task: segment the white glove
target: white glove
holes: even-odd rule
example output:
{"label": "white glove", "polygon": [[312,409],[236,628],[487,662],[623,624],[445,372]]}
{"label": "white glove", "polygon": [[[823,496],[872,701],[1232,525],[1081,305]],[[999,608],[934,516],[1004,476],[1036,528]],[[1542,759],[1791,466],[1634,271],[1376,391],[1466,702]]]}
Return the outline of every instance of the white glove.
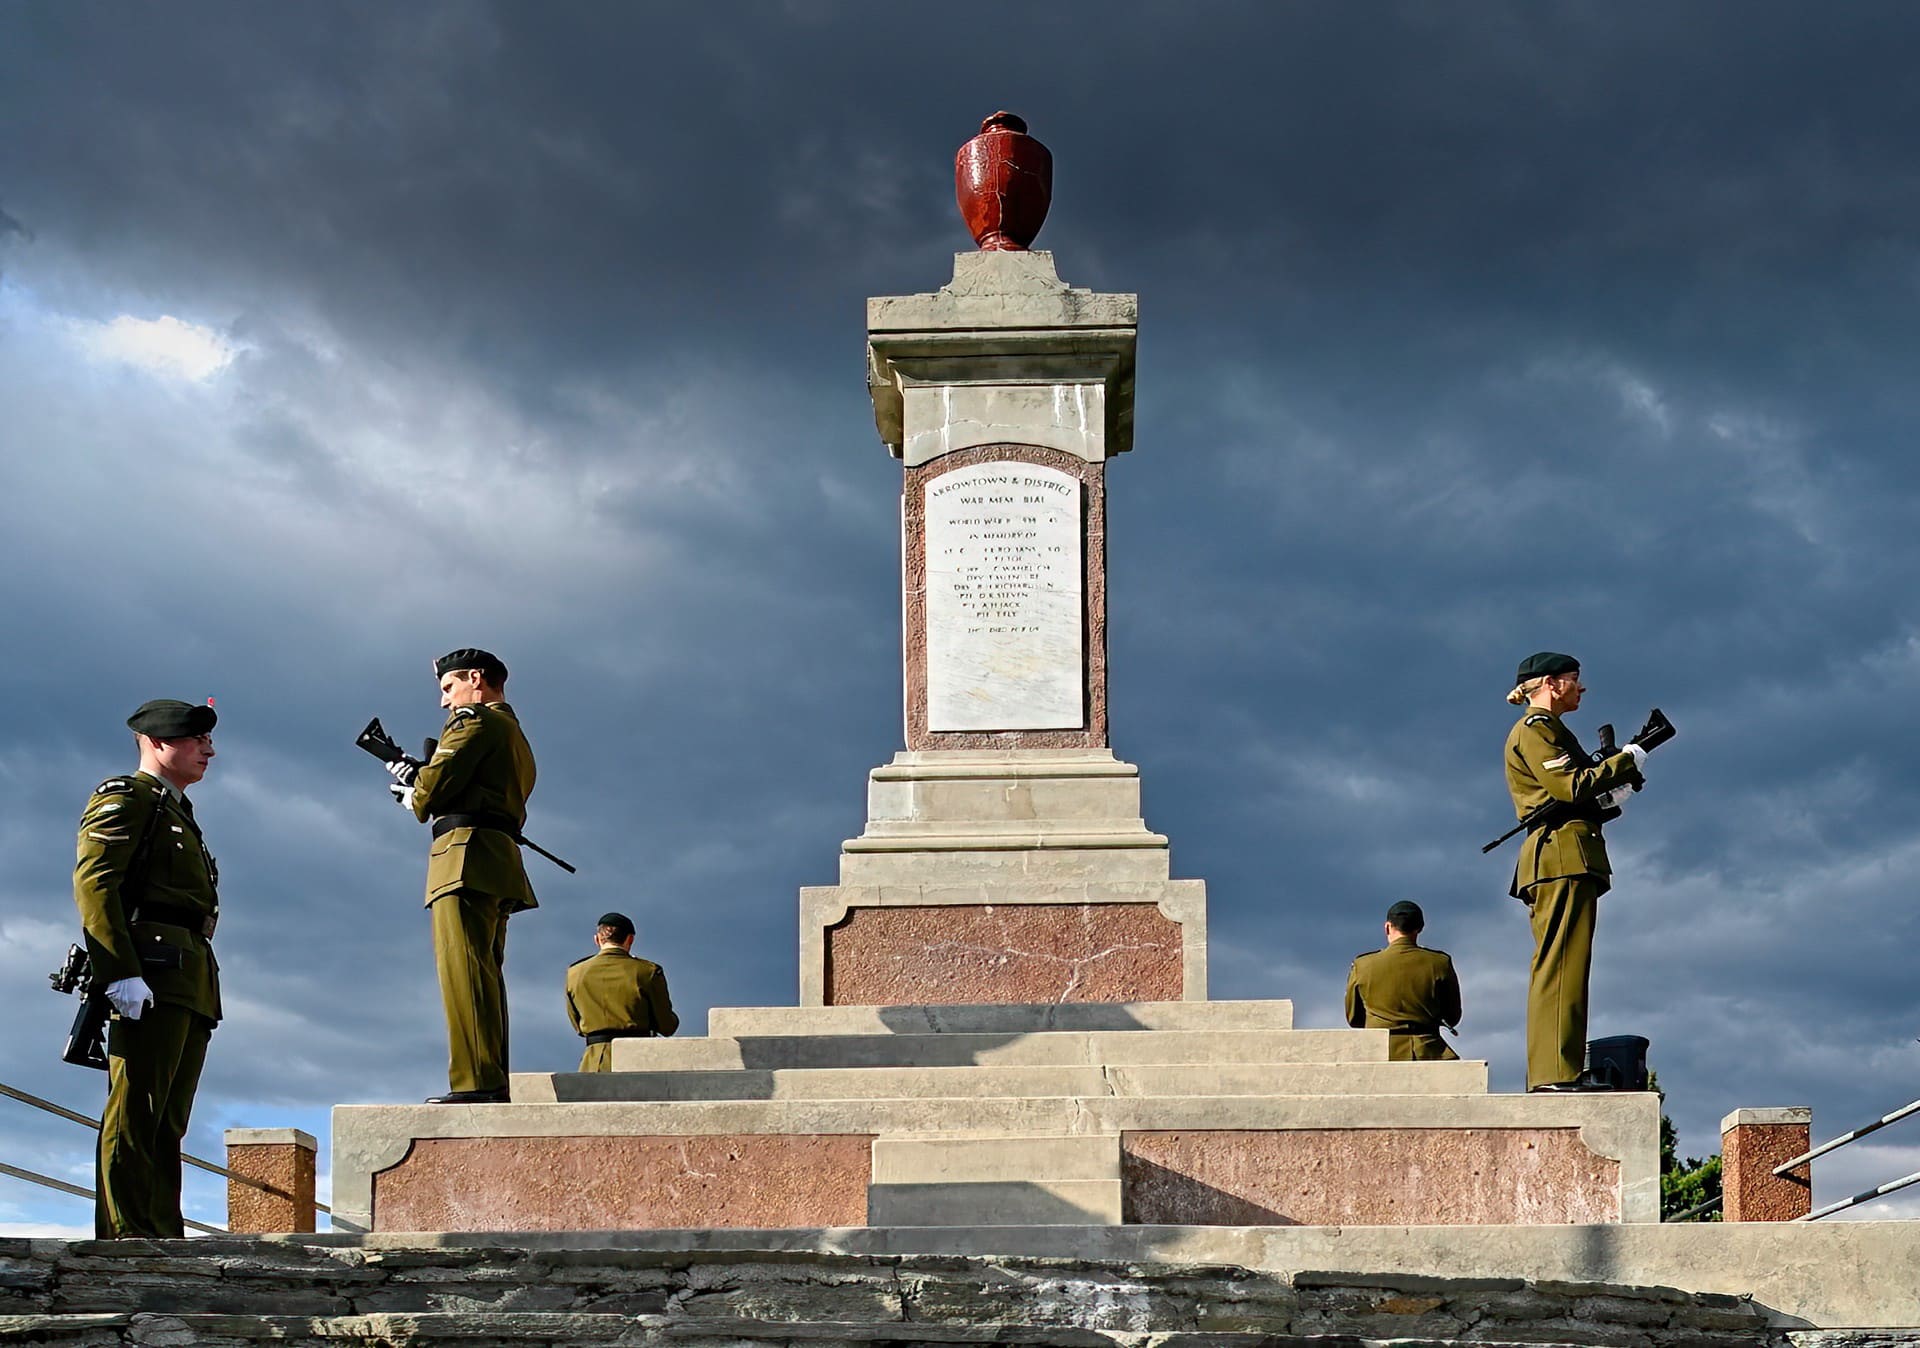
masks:
{"label": "white glove", "polygon": [[415,779],[422,764],[411,758],[404,757],[384,764],[387,771],[402,785],[411,786]]}
{"label": "white glove", "polygon": [[110,983],[105,990],[105,995],[114,1010],[127,1019],[138,1020],[147,1004],[153,1000],[152,991],[142,976],[136,975]]}
{"label": "white glove", "polygon": [[405,786],[395,783],[387,788],[401,806],[411,811],[414,807],[414,788],[410,786]]}
{"label": "white glove", "polygon": [[1625,751],[1633,757],[1636,767],[1644,776],[1644,768],[1649,755],[1647,750],[1636,744],[1630,743],[1625,747]]}

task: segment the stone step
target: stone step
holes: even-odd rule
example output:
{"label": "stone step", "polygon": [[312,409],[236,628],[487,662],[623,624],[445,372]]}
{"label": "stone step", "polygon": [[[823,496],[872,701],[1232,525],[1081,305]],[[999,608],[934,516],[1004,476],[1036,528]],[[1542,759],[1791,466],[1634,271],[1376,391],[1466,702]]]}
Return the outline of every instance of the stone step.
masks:
{"label": "stone step", "polygon": [[1123,1191],[1121,1179],[1105,1180],[1023,1180],[935,1183],[874,1183],[868,1189],[869,1223],[896,1227],[1073,1226],[1097,1223],[1118,1225],[1122,1220]]}
{"label": "stone step", "polygon": [[[204,1314],[76,1315],[0,1315],[0,1341],[78,1348],[180,1348],[192,1344],[369,1345],[456,1343],[492,1348],[531,1344],[641,1346],[669,1343],[687,1348],[729,1348],[758,1342],[785,1348],[801,1343],[844,1344],[1019,1345],[1023,1348],[1113,1348],[1143,1335],[1117,1335],[1094,1319],[1088,1326],[996,1321],[970,1325],[894,1320],[760,1320],[591,1312],[490,1312],[485,1310],[328,1316]],[[1391,1324],[1379,1326],[1381,1337],[1336,1333],[1279,1334],[1236,1329],[1155,1333],[1147,1337],[1156,1348],[1461,1348],[1576,1348],[1576,1341],[1535,1337],[1407,1338],[1394,1333]],[[1893,1334],[1785,1334],[1746,1339],[1663,1333],[1579,1340],[1578,1344],[1629,1342],[1650,1348],[1773,1345],[1795,1348],[1891,1348],[1920,1341],[1897,1331]]]}
{"label": "stone step", "polygon": [[1244,1001],[1108,1002],[870,1006],[758,1007],[714,1008],[709,1012],[709,1034],[718,1037],[782,1037],[822,1035],[947,1034],[1015,1035],[1062,1031],[1163,1031],[1216,1032],[1292,1029],[1292,1005],[1290,1000],[1248,1000]]}
{"label": "stone step", "polygon": [[1027,1034],[843,1034],[629,1039],[613,1042],[614,1071],[662,1071],[921,1066],[1088,1066],[1161,1064],[1326,1062],[1386,1062],[1387,1034],[1379,1030],[1320,1029],[1312,1030],[1178,1031],[1056,1031]]}
{"label": "stone step", "polygon": [[547,1102],[654,1101],[1025,1099],[1119,1097],[1161,1098],[1299,1096],[1462,1095],[1486,1091],[1486,1064],[1464,1059],[1452,1062],[1240,1063],[1080,1067],[881,1067],[716,1071],[515,1074],[510,1085],[516,1106]]}
{"label": "stone step", "polygon": [[1118,1181],[1121,1176],[1121,1147],[1119,1134],[1025,1136],[959,1134],[876,1138],[872,1152],[872,1179],[875,1184],[904,1185],[1038,1180],[1088,1182]]}

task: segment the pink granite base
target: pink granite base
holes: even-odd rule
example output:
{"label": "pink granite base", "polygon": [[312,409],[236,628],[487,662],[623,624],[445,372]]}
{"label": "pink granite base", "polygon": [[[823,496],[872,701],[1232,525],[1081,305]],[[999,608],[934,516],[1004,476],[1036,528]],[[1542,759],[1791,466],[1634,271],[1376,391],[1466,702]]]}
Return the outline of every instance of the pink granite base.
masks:
{"label": "pink granite base", "polygon": [[872,1141],[870,1134],[807,1135],[510,1137],[418,1139],[402,1162],[374,1176],[374,1229],[378,1231],[498,1231],[725,1227],[744,1228],[828,1227],[866,1224]]}
{"label": "pink granite base", "polygon": [[1123,1135],[1123,1212],[1126,1223],[1213,1225],[1397,1225],[1610,1223],[1620,1221],[1619,1162],[1589,1152],[1575,1128],[1541,1129],[1325,1129],[1321,1130],[1130,1132]]}
{"label": "pink granite base", "polygon": [[998,905],[852,908],[844,920],[826,932],[825,1004],[832,1005],[923,1005],[927,1004],[1173,1001],[1183,998],[1183,940],[1181,927],[1151,903]]}
{"label": "pink granite base", "polygon": [[1730,1222],[1761,1221],[1791,1221],[1812,1211],[1810,1165],[1801,1165],[1784,1176],[1773,1175],[1773,1169],[1811,1149],[1811,1121],[1804,1123],[1738,1126],[1723,1132],[1722,1165],[1723,1220]]}

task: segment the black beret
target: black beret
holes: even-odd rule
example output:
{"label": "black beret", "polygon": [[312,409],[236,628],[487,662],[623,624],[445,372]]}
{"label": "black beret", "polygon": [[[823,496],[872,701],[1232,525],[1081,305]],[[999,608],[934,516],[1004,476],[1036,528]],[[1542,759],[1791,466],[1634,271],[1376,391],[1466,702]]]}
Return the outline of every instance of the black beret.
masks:
{"label": "black beret", "polygon": [[610,929],[613,937],[617,942],[635,934],[634,924],[627,916],[616,912],[609,912],[600,917],[597,927]]}
{"label": "black beret", "polygon": [[480,671],[490,682],[499,683],[507,678],[508,672],[506,667],[497,656],[477,648],[462,648],[449,653],[434,662],[435,678],[442,678],[450,672],[472,669]]}
{"label": "black beret", "polygon": [[193,704],[171,699],[156,699],[142,704],[127,720],[128,727],[137,733],[158,739],[191,738],[210,732],[217,722],[217,713],[211,705]]}
{"label": "black beret", "polygon": [[1424,927],[1424,913],[1418,904],[1407,900],[1402,900],[1391,905],[1386,914],[1387,920],[1400,931],[1411,934],[1421,931]]}
{"label": "black beret", "polygon": [[1516,686],[1534,678],[1577,673],[1580,668],[1579,662],[1571,656],[1554,652],[1539,652],[1528,657],[1520,663],[1515,681]]}

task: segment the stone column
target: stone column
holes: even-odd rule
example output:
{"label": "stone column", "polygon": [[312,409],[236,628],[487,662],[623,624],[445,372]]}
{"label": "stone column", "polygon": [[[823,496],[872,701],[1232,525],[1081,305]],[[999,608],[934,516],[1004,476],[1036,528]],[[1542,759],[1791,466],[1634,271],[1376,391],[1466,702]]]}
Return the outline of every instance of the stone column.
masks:
{"label": "stone column", "polygon": [[1783,1177],[1772,1174],[1774,1168],[1809,1150],[1812,1110],[1808,1107],[1738,1109],[1722,1119],[1722,1146],[1723,1220],[1729,1222],[1788,1221],[1811,1212],[1810,1165],[1800,1166]]}
{"label": "stone column", "polygon": [[273,1187],[273,1193],[228,1177],[228,1229],[235,1234],[311,1233],[316,1230],[315,1190],[317,1145],[314,1137],[297,1128],[259,1129],[231,1128],[225,1131],[227,1169],[239,1176]]}
{"label": "stone column", "polygon": [[1145,828],[1137,768],[1114,757],[1108,738],[1106,464],[1131,447],[1137,297],[1071,288],[1059,279],[1052,253],[1010,249],[956,254],[952,280],[936,292],[869,300],[869,382],[880,438],[901,462],[904,750],[870,775],[866,830],[843,845],[839,884],[801,890],[801,1005],[1205,1000],[1205,885],[1171,879],[1166,838]]}

